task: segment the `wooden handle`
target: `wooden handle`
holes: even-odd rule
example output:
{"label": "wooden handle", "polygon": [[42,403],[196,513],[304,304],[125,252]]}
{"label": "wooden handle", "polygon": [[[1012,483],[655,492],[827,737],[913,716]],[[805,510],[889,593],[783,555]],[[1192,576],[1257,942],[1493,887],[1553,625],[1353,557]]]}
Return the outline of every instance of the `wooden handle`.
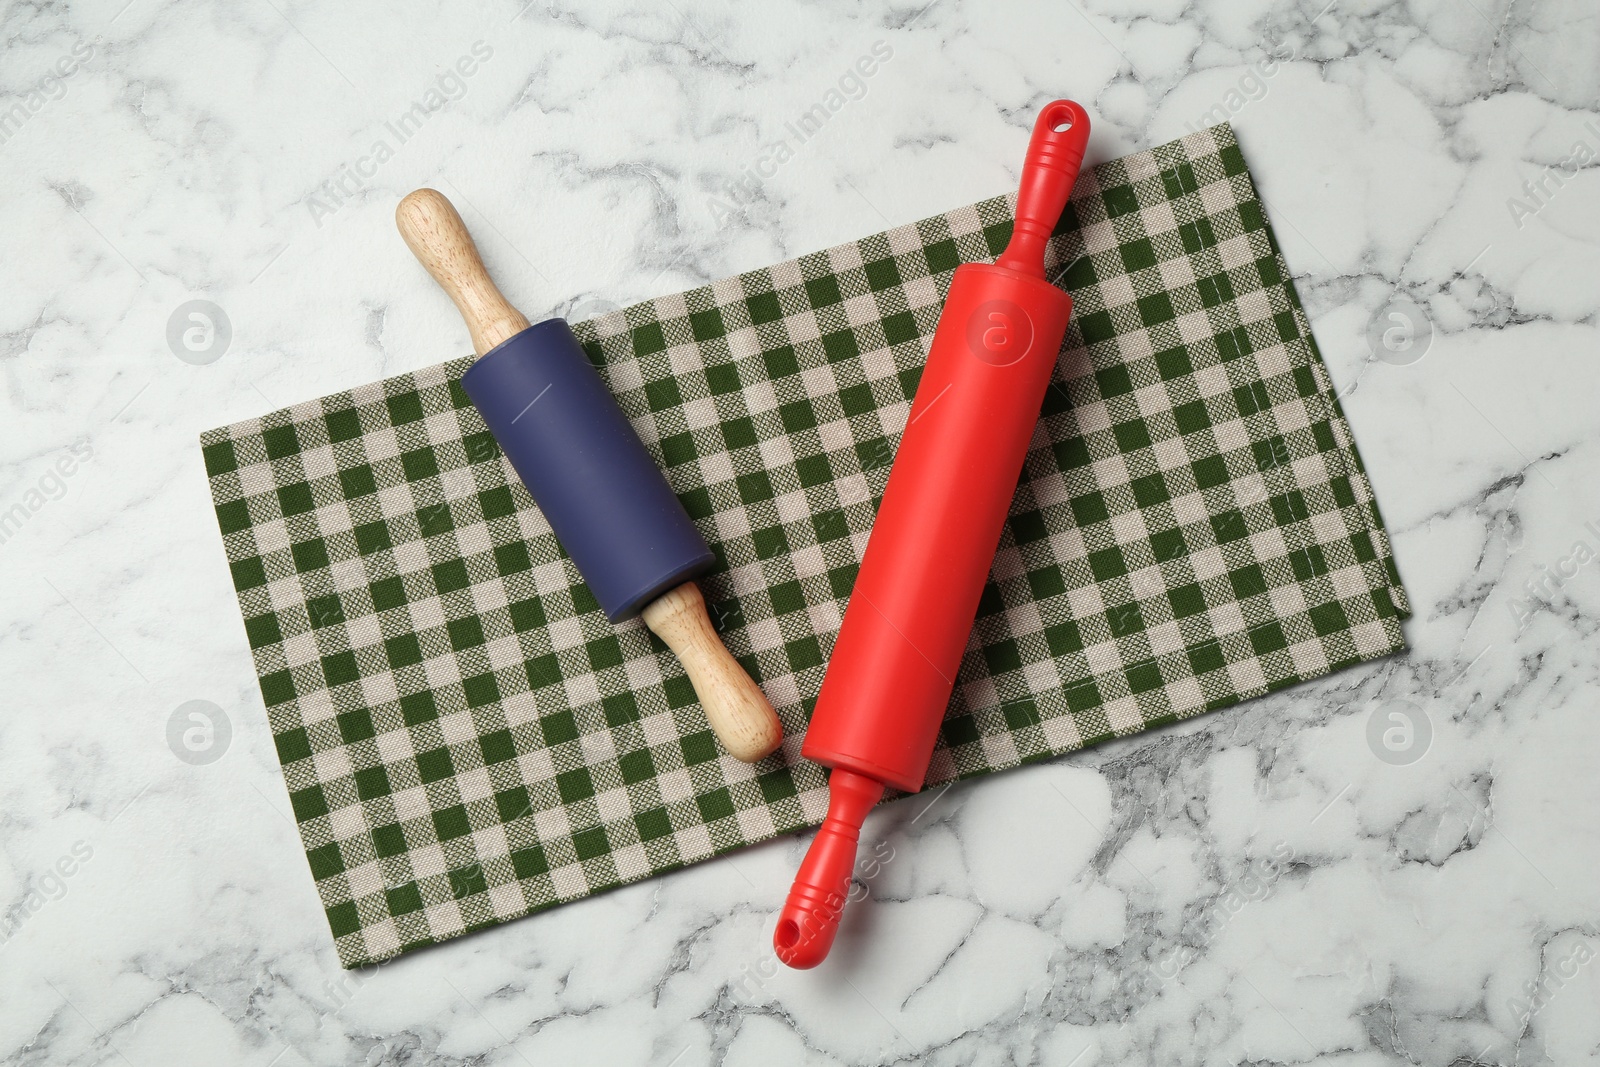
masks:
{"label": "wooden handle", "polygon": [[476,353],[481,355],[529,326],[529,321],[505,299],[489,277],[473,241],[457,211],[446,197],[434,189],[422,188],[407,195],[396,208],[396,223],[408,247],[454,302],[468,326]]}
{"label": "wooden handle", "polygon": [[670,647],[682,663],[701,702],[712,729],[729,753],[744,762],[756,762],[773,752],[782,741],[782,725],[758,685],[725,648],[708,617],[705,601],[697,585],[691,581],[676,587],[644,608],[642,614],[645,624]]}

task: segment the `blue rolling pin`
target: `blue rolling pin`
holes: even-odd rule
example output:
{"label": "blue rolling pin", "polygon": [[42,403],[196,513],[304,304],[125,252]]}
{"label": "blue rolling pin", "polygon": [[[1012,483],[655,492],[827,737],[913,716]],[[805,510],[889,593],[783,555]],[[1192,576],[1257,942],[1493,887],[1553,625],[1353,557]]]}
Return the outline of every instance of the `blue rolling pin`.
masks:
{"label": "blue rolling pin", "polygon": [[724,647],[707,614],[704,598],[693,579],[713,565],[714,556],[562,318],[532,324],[498,292],[457,212],[444,196],[429,188],[409,193],[396,210],[397,225],[408,246],[456,305],[465,320],[479,359],[463,376],[462,385],[609,618],[616,623],[636,615],[676,653],[694,687],[712,730],[732,756],[751,763],[769,755],[781,743],[781,724],[759,687]]}

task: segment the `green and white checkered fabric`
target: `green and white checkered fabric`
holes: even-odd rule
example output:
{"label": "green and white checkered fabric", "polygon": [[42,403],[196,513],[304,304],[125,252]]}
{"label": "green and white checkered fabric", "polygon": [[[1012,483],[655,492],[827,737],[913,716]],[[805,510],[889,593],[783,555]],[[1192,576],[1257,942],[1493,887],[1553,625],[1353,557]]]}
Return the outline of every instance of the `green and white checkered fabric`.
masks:
{"label": "green and white checkered fabric", "polygon": [[[998,255],[1010,235],[1012,198],[998,198],[575,326],[575,330],[719,558],[704,586],[728,645],[762,683],[789,732],[782,752],[752,767],[720,752],[678,664],[638,621],[611,626],[459,387],[463,358],[205,433],[201,438],[217,514],[295,815],[343,963],[358,966],[820,822],[826,775],[797,754],[954,267]],[[928,780],[930,784],[986,773],[1157,726],[1399,650],[1407,604],[1366,476],[1231,129],[1222,125],[1085,172],[1051,246],[1052,269],[1075,297],[1076,310]]]}

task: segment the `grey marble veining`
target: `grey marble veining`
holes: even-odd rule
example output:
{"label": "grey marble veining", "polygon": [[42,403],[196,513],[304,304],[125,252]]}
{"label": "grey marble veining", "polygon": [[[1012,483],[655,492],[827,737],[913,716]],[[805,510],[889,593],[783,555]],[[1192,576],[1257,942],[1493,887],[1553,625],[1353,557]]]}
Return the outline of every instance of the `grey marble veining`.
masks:
{"label": "grey marble veining", "polygon": [[[1121,1063],[1583,1064],[1600,1059],[1600,718],[1600,431],[1594,399],[1600,380],[1600,22],[1589,0],[1316,0],[730,5],[693,0],[372,5],[94,0],[6,6],[0,25],[0,678],[0,1064]],[[509,296],[530,313],[591,313],[860,236],[1008,189],[1036,108],[1056,95],[1077,98],[1096,116],[1090,159],[1112,158],[1224,118],[1234,123],[1367,460],[1416,609],[1411,653],[1177,726],[879,810],[864,835],[864,889],[825,968],[797,975],[775,965],[769,931],[805,841],[790,838],[354,973],[339,970],[292,822],[206,494],[197,431],[465,351],[461,324],[393,232],[394,201],[427,183],[456,199]],[[821,102],[830,118],[804,140],[788,124]],[[881,57],[871,77],[845,78],[867,54]]]}

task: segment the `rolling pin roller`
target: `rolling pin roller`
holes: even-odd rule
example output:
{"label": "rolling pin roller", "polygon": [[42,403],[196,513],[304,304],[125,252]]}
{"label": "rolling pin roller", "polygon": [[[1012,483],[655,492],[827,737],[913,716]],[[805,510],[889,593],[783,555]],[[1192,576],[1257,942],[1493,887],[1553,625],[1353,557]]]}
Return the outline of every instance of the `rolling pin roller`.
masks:
{"label": "rolling pin roller", "polygon": [[761,690],[725,648],[710,621],[694,577],[713,566],[713,554],[562,318],[532,324],[497,292],[457,212],[443,195],[428,188],[409,193],[396,210],[397,224],[408,246],[457,306],[466,321],[478,358],[461,383],[608,617],[615,623],[638,614],[681,660],[715,734],[733,756],[751,763],[772,753],[781,741],[781,724]]}
{"label": "rolling pin roller", "polygon": [[920,791],[1072,309],[1070,297],[1045,279],[1043,253],[1079,170],[1089,131],[1088,116],[1077,103],[1062,100],[1046,105],[1035,125],[1026,158],[1011,241],[995,264],[965,264],[956,270],[805,739],[801,754],[831,768],[829,811],[797,875],[774,932],[774,947],[781,960],[798,969],[817,965],[830,949],[848,893],[862,821],[887,788]]}

